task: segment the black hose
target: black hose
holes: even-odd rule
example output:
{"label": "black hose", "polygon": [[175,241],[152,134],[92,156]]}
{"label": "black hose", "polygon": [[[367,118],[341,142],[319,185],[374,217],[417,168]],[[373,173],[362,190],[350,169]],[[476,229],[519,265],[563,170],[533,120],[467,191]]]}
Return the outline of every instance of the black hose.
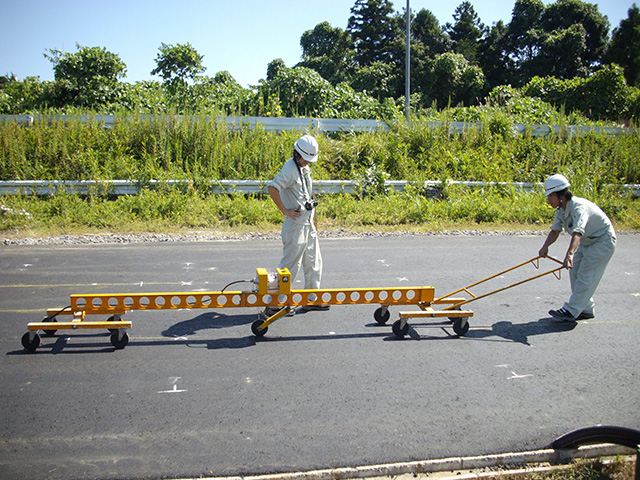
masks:
{"label": "black hose", "polygon": [[50,320],[54,319],[58,315],[64,311],[71,308],[71,305],[68,306],[63,308],[54,314],[53,315],[49,315],[43,319],[43,322],[47,322]]}
{"label": "black hose", "polygon": [[610,443],[624,446],[636,450],[640,444],[640,430],[633,429],[627,427],[604,425],[598,425],[579,429],[564,435],[555,440],[550,446],[554,449],[565,449],[576,448],[583,445],[598,443]]}
{"label": "black hose", "polygon": [[224,292],[229,286],[240,283],[253,283],[253,280],[236,280],[238,281],[234,281],[226,285],[221,291],[222,292]]}

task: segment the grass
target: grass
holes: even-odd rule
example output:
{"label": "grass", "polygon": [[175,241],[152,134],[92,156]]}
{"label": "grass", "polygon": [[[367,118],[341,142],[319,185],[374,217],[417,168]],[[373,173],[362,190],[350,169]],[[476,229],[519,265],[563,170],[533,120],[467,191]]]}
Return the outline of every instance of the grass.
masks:
{"label": "grass", "polygon": [[[113,198],[101,196],[85,196],[63,194],[47,197],[37,197],[14,195],[0,196],[0,230],[7,237],[49,236],[53,235],[110,232],[115,233],[182,233],[190,231],[276,231],[281,227],[282,215],[270,198],[264,196],[207,194],[197,191],[157,191],[144,189],[140,194]],[[441,198],[428,198],[412,190],[367,198],[350,195],[326,195],[319,198],[318,223],[321,230],[365,230],[431,232],[457,230],[547,230],[554,213],[540,194],[505,191],[499,188],[468,191],[458,188],[446,189]],[[611,217],[618,230],[640,230],[640,199],[611,195],[602,197],[600,204]]]}
{"label": "grass", "polygon": [[[417,186],[398,193],[386,191],[384,179],[407,180],[418,186],[426,180],[463,180],[497,182],[540,182],[549,174],[562,172],[572,181],[572,191],[599,204],[620,230],[640,230],[640,203],[614,185],[640,183],[640,134],[568,136],[562,133],[545,138],[514,134],[510,124],[515,120],[503,112],[473,114],[489,128],[472,128],[462,134],[451,134],[447,124],[470,112],[455,109],[416,119],[411,125],[401,121],[392,125],[392,133],[377,132],[363,133],[348,132],[318,135],[321,157],[312,170],[315,179],[359,180],[361,188],[357,195],[328,195],[321,197],[318,215],[320,229],[441,231],[451,229],[547,229],[553,214],[540,193],[528,194],[504,187],[471,190],[447,186],[438,198],[430,198]],[[243,127],[233,130],[202,117],[172,117],[170,122],[163,118],[119,116],[111,129],[94,122],[83,123],[79,116],[56,122],[40,120],[28,127],[10,123],[0,123],[0,178],[4,180],[91,180],[122,179],[143,182],[153,179],[188,179],[190,188],[144,189],[139,195],[122,197],[62,195],[52,197],[0,196],[0,231],[11,236],[93,232],[156,232],[202,230],[278,230],[283,218],[268,196],[214,195],[207,192],[211,179],[271,179],[290,155],[299,132],[273,132]],[[441,119],[442,127],[434,127],[427,122]]]}
{"label": "grass", "polygon": [[626,461],[621,458],[617,458],[612,461],[604,461],[600,459],[595,460],[579,460],[570,465],[563,467],[555,468],[545,471],[512,474],[508,475],[482,476],[487,480],[505,480],[506,477],[510,480],[634,480],[635,476],[635,461]]}

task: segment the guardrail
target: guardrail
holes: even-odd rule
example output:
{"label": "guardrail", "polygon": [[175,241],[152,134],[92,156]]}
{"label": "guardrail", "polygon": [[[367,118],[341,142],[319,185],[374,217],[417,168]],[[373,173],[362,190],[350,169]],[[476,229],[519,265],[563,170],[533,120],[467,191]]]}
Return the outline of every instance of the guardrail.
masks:
{"label": "guardrail", "polygon": [[[335,132],[369,132],[373,131],[390,132],[391,128],[383,121],[376,120],[273,117],[233,116],[225,117],[193,116],[192,119],[215,123],[224,121],[230,129],[236,130],[242,128],[262,128],[267,131],[292,131]],[[536,124],[532,125],[514,124],[512,129],[519,134],[529,134],[533,136],[565,135],[569,137],[591,133],[607,135],[617,135],[630,133],[630,129],[621,127],[579,126],[569,125],[565,126]],[[109,128],[113,126],[117,120],[116,115],[82,115],[77,117],[64,115],[0,115],[0,122],[12,122],[29,126],[37,122],[68,121],[72,119],[77,119],[83,123],[90,122],[100,123]],[[448,127],[451,133],[462,133],[475,129],[483,129],[482,123],[466,122],[449,122]],[[180,121],[184,116],[166,116],[140,115],[135,117],[131,116],[124,117],[128,120],[135,119],[143,121],[149,121],[160,120],[168,122]],[[443,122],[426,122],[429,128],[442,128]]]}
{"label": "guardrail", "polygon": [[[262,128],[267,131],[305,131],[324,132],[357,131],[361,132],[368,131],[378,131],[387,132],[392,131],[384,121],[374,120],[342,119],[299,118],[277,117],[231,116],[227,117],[193,116],[189,119],[214,123],[223,122],[232,130],[237,130],[243,128]],[[0,115],[0,122],[13,122],[23,125],[30,126],[37,122],[47,122],[68,121],[74,118],[83,123],[94,122],[102,125],[107,128],[113,127],[117,120],[116,115],[81,115],[76,117],[64,115]],[[146,115],[132,116],[125,116],[127,120],[175,122],[180,121],[185,117],[179,115],[175,116],[164,116]]]}
{"label": "guardrail", "polygon": [[[116,195],[134,195],[144,188],[168,187],[172,188],[189,187],[193,183],[187,180],[152,180],[143,182],[126,180],[82,180],[78,181],[66,180],[18,180],[14,181],[0,181],[0,195],[54,195],[62,193],[77,194]],[[396,180],[385,181],[386,187],[397,192],[403,191],[408,185],[424,188],[428,196],[435,195],[446,185],[455,185],[473,189],[478,188],[503,187],[525,192],[543,192],[542,183],[514,182],[447,181],[427,181],[420,183]],[[266,194],[268,180],[213,180],[209,182],[211,193]],[[319,194],[348,194],[357,193],[363,186],[356,180],[313,180],[313,191]],[[636,197],[640,197],[640,185],[631,185],[627,184],[621,186],[625,192]]]}

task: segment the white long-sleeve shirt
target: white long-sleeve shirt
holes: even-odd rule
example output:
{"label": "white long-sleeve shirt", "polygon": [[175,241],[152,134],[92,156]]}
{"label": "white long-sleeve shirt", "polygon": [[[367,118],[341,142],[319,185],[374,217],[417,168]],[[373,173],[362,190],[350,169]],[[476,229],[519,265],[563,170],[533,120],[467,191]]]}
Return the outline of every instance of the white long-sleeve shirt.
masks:
{"label": "white long-sleeve shirt", "polygon": [[566,209],[557,207],[554,220],[551,226],[551,230],[562,231],[563,228],[568,234],[578,233],[582,235],[581,244],[588,245],[592,243],[604,235],[609,235],[615,238],[615,231],[608,216],[594,203],[584,198],[574,196],[567,203]]}
{"label": "white long-sleeve shirt", "polygon": [[[309,166],[301,167],[300,172],[294,160],[291,157],[283,166],[279,173],[267,185],[275,188],[279,191],[281,199],[286,209],[295,209],[299,207],[301,214],[295,221],[289,217],[285,217],[285,222],[292,222],[300,224],[308,224],[312,221],[313,211],[307,211],[304,204],[312,199],[312,183]],[[302,178],[304,178],[305,185],[304,186]]]}

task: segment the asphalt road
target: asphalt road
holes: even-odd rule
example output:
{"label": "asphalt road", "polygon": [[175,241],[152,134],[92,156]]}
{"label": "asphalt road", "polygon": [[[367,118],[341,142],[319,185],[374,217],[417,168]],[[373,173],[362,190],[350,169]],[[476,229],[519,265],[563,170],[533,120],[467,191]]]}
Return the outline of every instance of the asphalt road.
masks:
{"label": "asphalt road", "polygon": [[[263,339],[256,339],[249,330],[257,309],[235,309],[131,312],[124,317],[134,322],[128,347],[115,351],[104,331],[60,331],[56,337],[45,337],[35,354],[24,353],[20,343],[28,322],[41,320],[46,308],[68,305],[70,294],[104,292],[218,291],[231,281],[254,278],[256,266],[272,270],[280,258],[280,242],[260,240],[224,242],[34,247],[0,246],[0,343],[2,386],[0,393],[0,479],[88,479],[184,477],[271,473],[539,449],[573,429],[601,423],[640,428],[640,235],[621,235],[616,253],[596,294],[597,319],[575,325],[553,323],[546,311],[560,307],[569,293],[568,275],[545,277],[469,304],[474,313],[467,336],[456,338],[447,322],[412,320],[408,337],[399,341],[390,331],[399,308],[392,308],[391,322],[381,327],[373,320],[373,305],[335,306],[328,312],[309,312],[275,322]],[[543,236],[408,236],[391,238],[325,239],[322,243],[325,265],[324,288],[433,285],[440,296],[535,256]],[[561,258],[569,240],[565,234],[550,253]],[[496,279],[489,289],[518,280],[517,275]],[[539,273],[529,265],[520,278]]]}

